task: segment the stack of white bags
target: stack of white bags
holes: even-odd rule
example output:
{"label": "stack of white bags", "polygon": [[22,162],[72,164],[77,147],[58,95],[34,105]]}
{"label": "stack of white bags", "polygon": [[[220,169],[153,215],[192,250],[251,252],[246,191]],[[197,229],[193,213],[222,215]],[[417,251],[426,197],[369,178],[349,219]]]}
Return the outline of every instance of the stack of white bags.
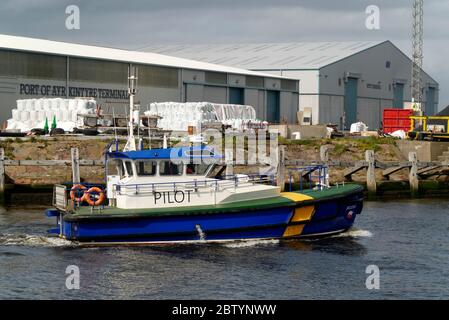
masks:
{"label": "stack of white bags", "polygon": [[54,117],[56,117],[57,127],[63,129],[67,132],[71,132],[75,127],[83,125],[79,123],[78,114],[91,114],[95,113],[97,102],[93,100],[79,98],[75,99],[52,98],[52,99],[43,98],[39,99],[33,99],[17,100],[17,108],[12,110],[12,118],[7,121],[7,130],[19,130],[22,132],[28,132],[34,128],[39,128],[43,129],[47,118],[50,128]]}
{"label": "stack of white bags", "polygon": [[202,124],[209,122],[220,122],[226,125],[230,125],[234,130],[245,130],[248,123],[259,123],[260,121],[256,119],[256,111],[252,106],[208,103],[209,102],[190,102],[186,103],[172,102],[166,102],[162,103],[152,103],[149,108],[144,114],[149,116],[156,115],[162,117],[158,122],[158,126],[164,130],[187,131],[189,126],[194,126],[199,130]]}

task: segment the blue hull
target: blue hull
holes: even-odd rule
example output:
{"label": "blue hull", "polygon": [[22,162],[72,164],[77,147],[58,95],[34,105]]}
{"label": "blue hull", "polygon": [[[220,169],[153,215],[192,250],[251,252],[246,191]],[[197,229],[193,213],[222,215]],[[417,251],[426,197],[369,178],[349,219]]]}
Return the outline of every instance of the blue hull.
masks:
{"label": "blue hull", "polygon": [[[342,232],[351,228],[357,215],[361,213],[363,206],[363,197],[361,189],[355,192],[330,199],[316,199],[310,202],[268,209],[258,209],[237,211],[222,213],[213,213],[193,215],[181,215],[142,217],[135,217],[115,219],[102,219],[99,213],[97,219],[67,219],[63,213],[53,212],[60,223],[57,230],[52,230],[63,238],[84,243],[108,244],[123,243],[137,244],[142,243],[176,242],[181,241],[216,241],[258,239],[273,239],[315,237]],[[295,212],[306,206],[313,207],[313,213],[308,221],[295,221]]]}

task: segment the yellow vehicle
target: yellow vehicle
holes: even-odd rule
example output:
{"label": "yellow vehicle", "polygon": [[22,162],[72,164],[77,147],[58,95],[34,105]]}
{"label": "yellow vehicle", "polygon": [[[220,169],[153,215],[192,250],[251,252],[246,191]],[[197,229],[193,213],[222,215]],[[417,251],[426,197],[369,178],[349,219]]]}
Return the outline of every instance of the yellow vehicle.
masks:
{"label": "yellow vehicle", "polygon": [[[443,141],[449,141],[449,116],[410,116],[411,121],[410,130],[407,134],[410,139],[415,140]],[[439,124],[429,124],[429,121],[434,121]]]}

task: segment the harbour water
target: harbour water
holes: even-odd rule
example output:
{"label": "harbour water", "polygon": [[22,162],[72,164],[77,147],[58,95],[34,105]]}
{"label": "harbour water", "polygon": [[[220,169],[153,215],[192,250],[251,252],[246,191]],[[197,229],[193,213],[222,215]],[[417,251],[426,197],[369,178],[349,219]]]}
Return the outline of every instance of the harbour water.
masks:
{"label": "harbour water", "polygon": [[[238,242],[215,245],[206,244],[145,247],[81,248],[66,241],[45,236],[46,229],[52,227],[53,219],[44,218],[43,208],[27,207],[0,209],[0,299],[282,299],[412,299],[416,298],[449,299],[449,200],[406,200],[392,202],[366,202],[364,210],[356,221],[354,229],[344,234],[325,239],[310,241],[260,241]],[[70,290],[66,289],[66,267],[74,264],[80,269],[80,290]],[[380,289],[368,290],[366,286],[366,267],[375,264],[380,270]]]}

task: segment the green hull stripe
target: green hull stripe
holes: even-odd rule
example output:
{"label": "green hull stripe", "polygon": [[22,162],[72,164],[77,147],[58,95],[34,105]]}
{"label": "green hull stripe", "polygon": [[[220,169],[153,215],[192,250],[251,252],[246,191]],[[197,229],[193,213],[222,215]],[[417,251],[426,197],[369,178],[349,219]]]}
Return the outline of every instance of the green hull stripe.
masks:
{"label": "green hull stripe", "polygon": [[344,186],[330,188],[322,191],[314,190],[303,191],[302,193],[311,197],[314,199],[296,202],[281,196],[277,197],[214,205],[187,207],[176,207],[148,209],[123,209],[108,207],[102,210],[98,213],[91,213],[91,207],[86,206],[81,208],[74,213],[65,215],[63,220],[70,221],[75,221],[95,219],[128,218],[152,217],[157,216],[173,216],[196,215],[224,213],[237,213],[243,211],[255,211],[263,209],[270,209],[284,207],[293,207],[311,205],[318,202],[329,201],[343,197],[354,193],[363,191],[362,186],[348,184]]}

